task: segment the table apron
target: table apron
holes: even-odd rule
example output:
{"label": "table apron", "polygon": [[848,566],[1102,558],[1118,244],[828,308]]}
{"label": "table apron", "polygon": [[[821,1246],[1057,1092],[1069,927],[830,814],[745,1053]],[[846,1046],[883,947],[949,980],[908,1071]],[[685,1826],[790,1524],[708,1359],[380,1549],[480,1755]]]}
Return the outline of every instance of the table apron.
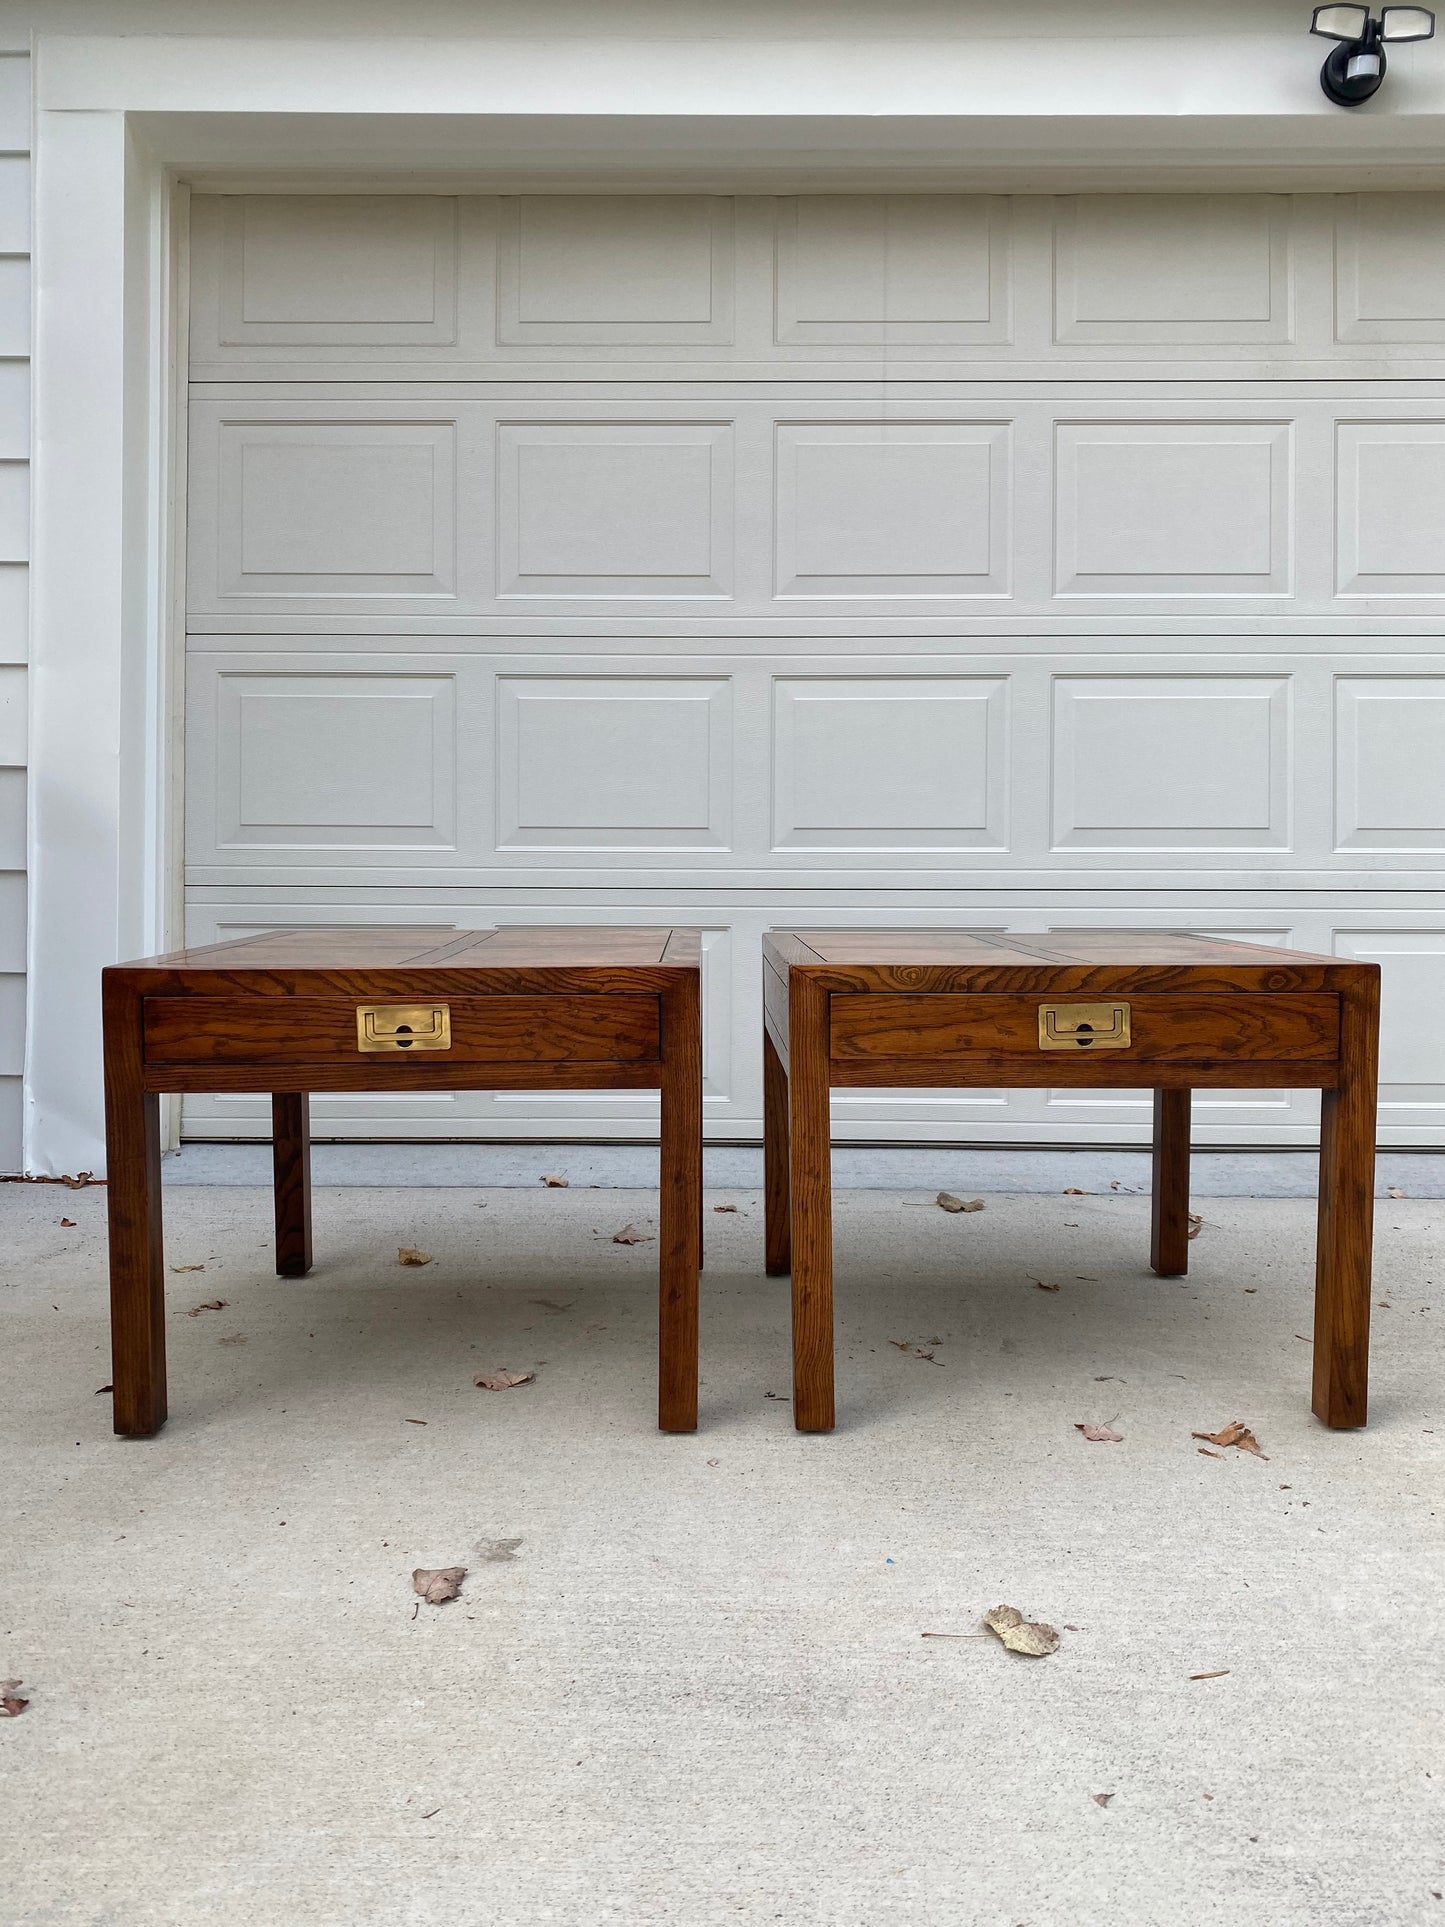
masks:
{"label": "table apron", "polygon": [[422,1058],[379,1056],[353,1062],[237,1064],[233,1063],[155,1064],[144,1067],[141,1086],[147,1092],[171,1094],[351,1093],[501,1091],[628,1089],[660,1089],[664,1078],[664,1063],[629,1061],[505,1064],[453,1063],[441,1052]]}
{"label": "table apron", "polygon": [[844,1088],[916,1088],[939,1089],[1018,1087],[1120,1088],[1335,1089],[1341,1081],[1339,1063],[1312,1060],[1269,1063],[1240,1060],[1226,1063],[1165,1060],[1140,1061],[1121,1050],[1102,1057],[1041,1052],[1035,1061],[1017,1057],[831,1059],[828,1066],[829,1086]]}

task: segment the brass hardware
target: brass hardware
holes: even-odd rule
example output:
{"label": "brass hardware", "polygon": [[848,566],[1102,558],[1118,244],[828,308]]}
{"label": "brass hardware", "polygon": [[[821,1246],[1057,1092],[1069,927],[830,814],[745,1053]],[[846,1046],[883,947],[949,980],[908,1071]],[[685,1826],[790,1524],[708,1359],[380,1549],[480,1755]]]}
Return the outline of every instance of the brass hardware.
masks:
{"label": "brass hardware", "polygon": [[1042,1050],[1111,1049],[1129,1048],[1131,1042],[1130,1005],[1125,1002],[1044,1004],[1039,1006],[1039,1045]]}
{"label": "brass hardware", "polygon": [[356,1013],[358,1049],[363,1052],[380,1052],[410,1050],[448,1050],[451,1046],[449,1005],[444,1004],[359,1006]]}

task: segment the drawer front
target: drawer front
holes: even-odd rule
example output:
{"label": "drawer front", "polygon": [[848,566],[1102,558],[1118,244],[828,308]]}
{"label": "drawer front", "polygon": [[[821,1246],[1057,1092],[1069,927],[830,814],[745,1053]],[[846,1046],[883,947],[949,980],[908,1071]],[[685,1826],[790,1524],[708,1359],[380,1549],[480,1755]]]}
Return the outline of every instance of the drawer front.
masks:
{"label": "drawer front", "polygon": [[[831,1055],[835,1060],[904,1059],[1025,1059],[1056,1063],[1093,1054],[1116,1071],[1129,1062],[1179,1063],[1244,1060],[1281,1062],[1332,1061],[1339,1052],[1339,999],[1330,993],[1201,994],[1157,993],[1108,999],[1109,1008],[1127,1006],[1127,1045],[1101,1033],[1090,1043],[1043,1046],[1041,1035],[1067,1036],[1078,1004],[1061,1005],[1035,996],[924,994],[834,994],[831,1000]],[[1049,1011],[1069,1011],[1062,1025],[1040,1020]]]}
{"label": "drawer front", "polygon": [[349,1059],[375,1068],[393,1061],[429,1065],[443,1084],[448,1063],[550,1064],[658,1061],[660,1054],[660,1004],[655,995],[522,995],[438,1000],[434,1008],[447,1010],[449,1047],[362,1051],[357,1014],[375,1008],[352,999],[313,997],[164,997],[144,1000],[145,1057],[151,1064],[335,1064]]}

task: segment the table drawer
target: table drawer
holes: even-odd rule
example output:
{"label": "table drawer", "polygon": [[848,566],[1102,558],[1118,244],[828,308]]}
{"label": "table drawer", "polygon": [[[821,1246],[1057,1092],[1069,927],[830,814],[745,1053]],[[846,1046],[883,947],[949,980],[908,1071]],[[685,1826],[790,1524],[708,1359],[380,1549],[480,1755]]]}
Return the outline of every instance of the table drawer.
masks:
{"label": "table drawer", "polygon": [[660,1004],[655,995],[618,993],[609,995],[510,995],[413,1001],[448,1013],[450,1038],[446,1049],[416,1047],[363,1051],[359,1042],[358,1012],[375,1008],[348,997],[157,997],[144,1001],[145,1058],[149,1064],[335,1064],[349,1059],[375,1067],[392,1060],[433,1065],[442,1083],[447,1063],[548,1064],[656,1061],[660,1058]]}
{"label": "table drawer", "polygon": [[[1092,1042],[1066,1042],[1056,1049],[1059,1059],[1094,1055],[1116,1068],[1128,1062],[1181,1063],[1237,1059],[1285,1063],[1335,1059],[1339,1049],[1339,999],[1330,993],[1155,993],[1100,999],[1100,1020]],[[831,1055],[834,1060],[900,1059],[1048,1059],[1055,1054],[1041,1046],[1041,1010],[1073,1012],[1081,1007],[1077,994],[1061,1002],[1032,996],[927,994],[834,994],[831,999]],[[1127,1006],[1127,1044],[1105,1041],[1110,1025],[1104,1014]],[[1072,1014],[1046,1028],[1067,1036]]]}

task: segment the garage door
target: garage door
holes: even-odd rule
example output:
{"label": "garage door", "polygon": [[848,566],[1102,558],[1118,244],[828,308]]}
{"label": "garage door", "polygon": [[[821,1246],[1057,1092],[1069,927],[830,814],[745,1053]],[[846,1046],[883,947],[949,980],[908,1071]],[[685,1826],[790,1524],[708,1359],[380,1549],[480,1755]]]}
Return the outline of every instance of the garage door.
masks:
{"label": "garage door", "polygon": [[[706,931],[707,1125],[720,1138],[759,1131],[759,935],[807,924],[1168,925],[1380,960],[1386,975],[1383,1136],[1399,1144],[1445,1138],[1445,911],[1436,892],[1445,837],[1445,392],[1445,196],[1417,194],[1029,196],[200,196],[193,202],[186,683],[187,919],[195,942],[291,923],[690,922]],[[1145,1129],[1146,1093],[840,1094],[844,1136],[1118,1142]],[[318,1132],[378,1136],[648,1135],[653,1106],[625,1093],[322,1099]],[[1206,1093],[1196,1128],[1217,1142],[1294,1142],[1312,1128],[1307,1096]],[[208,1098],[188,1107],[191,1135],[260,1134],[258,1103]]]}

